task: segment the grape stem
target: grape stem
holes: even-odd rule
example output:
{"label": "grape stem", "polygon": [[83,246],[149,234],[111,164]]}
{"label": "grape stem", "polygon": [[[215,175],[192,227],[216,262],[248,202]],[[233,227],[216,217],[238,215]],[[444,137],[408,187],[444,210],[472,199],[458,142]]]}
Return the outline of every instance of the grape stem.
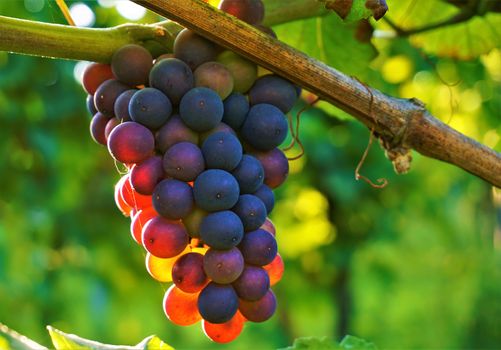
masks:
{"label": "grape stem", "polygon": [[[307,89],[324,100],[351,114],[368,127],[381,142],[398,173],[404,173],[410,166],[410,150],[413,149],[426,156],[455,165],[483,179],[496,187],[501,187],[501,154],[460,133],[432,116],[418,99],[400,99],[389,96],[312,58],[244,23],[223,13],[200,0],[132,0],[135,2],[185,26]],[[153,41],[171,49],[175,35],[180,29],[179,25],[169,21],[148,25],[128,24],[106,29],[80,28],[36,22],[0,16],[0,50],[33,55],[69,59],[109,62],[114,50],[128,43],[148,44]],[[269,25],[326,14],[317,0],[266,0],[267,12],[265,24]]]}

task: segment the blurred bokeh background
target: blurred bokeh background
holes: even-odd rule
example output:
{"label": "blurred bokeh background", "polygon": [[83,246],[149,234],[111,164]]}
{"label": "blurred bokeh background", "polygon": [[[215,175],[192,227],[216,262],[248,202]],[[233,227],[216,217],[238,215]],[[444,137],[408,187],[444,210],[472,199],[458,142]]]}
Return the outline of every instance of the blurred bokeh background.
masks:
{"label": "blurred bokeh background", "polygon": [[[286,273],[275,289],[280,304],[276,316],[264,324],[249,324],[240,338],[230,345],[214,345],[203,335],[199,325],[183,328],[171,324],[163,315],[162,296],[167,287],[151,279],[144,267],[144,252],[129,236],[129,221],[114,207],[113,185],[120,178],[105,148],[94,143],[89,136],[85,96],[78,80],[82,65],[75,62],[0,53],[0,322],[45,345],[51,344],[44,326],[50,325],[70,333],[112,344],[134,344],[153,333],[176,348],[270,349],[290,345],[297,336],[328,336],[338,340],[348,333],[373,341],[381,348],[473,348],[492,349],[501,347],[501,194],[482,181],[454,167],[415,154],[411,173],[398,177],[376,142],[360,172],[372,179],[387,177],[389,185],[380,191],[354,179],[355,168],[369,141],[369,130],[332,107],[310,108],[302,115],[300,136],[307,154],[291,164],[290,180],[276,192],[279,201],[271,217],[278,229],[279,250],[286,263]],[[373,46],[356,41],[353,27],[342,27],[334,14],[323,18],[285,24],[274,28],[282,39],[394,96],[421,98],[438,118],[500,152],[501,146],[501,51],[495,37],[484,53],[472,52],[467,62],[437,49],[445,49],[434,33],[411,40],[388,37],[385,23],[378,24]],[[127,22],[154,22],[160,19],[126,1],[103,0],[95,1],[67,1],[79,26],[108,27]],[[0,1],[0,15],[64,24],[64,19],[53,1],[41,0]],[[390,17],[411,22],[421,17],[400,5],[411,1],[389,1]],[[458,46],[467,34],[475,42],[483,33],[455,27]],[[449,13],[458,9],[443,3]],[[445,12],[436,9],[438,18]]]}

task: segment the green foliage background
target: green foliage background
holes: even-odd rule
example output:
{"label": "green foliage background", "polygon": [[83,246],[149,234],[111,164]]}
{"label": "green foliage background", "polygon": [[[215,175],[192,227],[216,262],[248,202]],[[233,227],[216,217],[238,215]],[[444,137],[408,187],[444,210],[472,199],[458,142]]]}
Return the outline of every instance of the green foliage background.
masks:
{"label": "green foliage background", "polygon": [[[248,324],[240,339],[227,346],[215,345],[205,338],[199,325],[183,328],[169,324],[160,305],[166,286],[153,281],[144,269],[144,252],[130,239],[129,222],[114,208],[113,187],[119,176],[105,149],[93,143],[88,134],[89,117],[85,109],[85,95],[73,75],[75,62],[0,54],[0,321],[44,345],[50,343],[44,327],[49,324],[64,331],[107,343],[134,344],[152,333],[177,348],[267,349],[287,346],[300,336],[328,336],[339,340],[347,332],[376,343],[380,348],[497,348],[501,342],[501,267],[500,194],[496,199],[490,186],[459,169],[416,155],[410,175],[396,176],[379,146],[374,146],[361,172],[371,178],[387,177],[391,185],[380,191],[354,180],[354,170],[367,144],[369,131],[333,108],[309,109],[302,117],[301,136],[307,155],[291,164],[290,180],[277,193],[279,200],[271,218],[277,223],[280,251],[286,262],[286,274],[275,290],[279,301],[278,314],[266,324]],[[402,39],[377,39],[374,48],[346,39],[354,30],[345,28],[334,16],[283,25],[276,29],[282,39],[388,93],[422,99],[435,114],[463,132],[501,151],[501,52],[497,49],[466,63],[446,58],[425,59],[421,51]],[[29,0],[0,2],[0,14],[49,22],[64,22],[54,4],[46,2],[39,12],[27,12]],[[125,22],[113,8],[101,8],[94,2],[87,2],[97,12],[96,26],[110,26]],[[444,81],[462,83],[449,89],[441,82],[429,60]],[[450,119],[450,91],[458,106]],[[150,22],[158,19],[150,13],[142,21]],[[372,61],[376,48],[380,55]]]}

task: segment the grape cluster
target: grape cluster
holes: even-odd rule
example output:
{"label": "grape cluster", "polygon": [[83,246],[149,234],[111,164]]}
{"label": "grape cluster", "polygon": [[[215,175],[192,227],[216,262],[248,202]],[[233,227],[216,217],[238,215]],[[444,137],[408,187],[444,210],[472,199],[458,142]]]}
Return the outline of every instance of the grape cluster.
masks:
{"label": "grape cluster", "polygon": [[[267,217],[273,209],[275,199],[272,191],[284,182],[288,174],[288,160],[278,147],[287,136],[288,126],[285,114],[291,110],[299,95],[299,89],[283,78],[270,74],[258,77],[258,67],[253,63],[184,28],[175,39],[173,53],[154,58],[147,50],[137,45],[126,45],[114,53],[111,65],[93,63],[84,71],[83,86],[88,93],[87,106],[93,116],[90,127],[91,136],[96,142],[106,146],[115,160],[126,165],[128,171],[115,185],[115,201],[122,214],[131,217],[131,233],[134,240],[146,250],[146,269],[152,277],[161,282],[174,282],[164,296],[163,306],[167,317],[176,325],[190,325],[202,320],[202,327],[207,336],[217,342],[228,342],[240,335],[245,321],[262,322],[274,315],[277,300],[270,288],[281,279],[284,266],[277,249],[274,225]],[[220,5],[221,9],[253,25],[259,26],[264,16],[262,0],[225,0]],[[268,33],[272,29],[259,27]]]}

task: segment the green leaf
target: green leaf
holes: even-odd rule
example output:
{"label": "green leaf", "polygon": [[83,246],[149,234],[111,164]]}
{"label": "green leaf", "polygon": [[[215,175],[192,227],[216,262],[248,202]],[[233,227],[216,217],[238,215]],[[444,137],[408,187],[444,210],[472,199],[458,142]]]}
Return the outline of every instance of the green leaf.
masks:
{"label": "green leaf", "polygon": [[5,350],[47,350],[47,348],[10,329],[6,326],[0,323],[0,349]]}
{"label": "green leaf", "polygon": [[274,28],[280,40],[313,57],[347,74],[354,75],[362,79],[367,73],[369,63],[376,57],[377,53],[376,49],[369,43],[362,43],[357,40],[355,36],[356,23],[346,24],[338,17],[334,15],[322,16],[280,25]]}
{"label": "green leaf", "polygon": [[[334,11],[343,19],[348,22],[355,22],[363,19],[367,19],[373,16],[377,19],[381,18],[386,12],[388,8],[386,5],[385,1],[377,0],[367,1],[369,0],[353,0],[352,2],[341,0],[318,0],[325,3],[325,7]],[[367,5],[368,3],[374,7],[370,9]]]}
{"label": "green leaf", "polygon": [[51,337],[55,350],[65,350],[69,349],[76,350],[173,350],[174,348],[165,343],[156,336],[150,336],[146,338],[141,342],[135,346],[131,346],[113,345],[103,344],[76,336],[72,334],[67,334],[52,327],[48,326],[47,328]]}
{"label": "green leaf", "polygon": [[[411,36],[410,40],[412,44],[423,49],[429,54],[433,54],[438,56],[466,60],[473,59],[492,50],[501,47],[501,13],[487,13],[482,15],[478,15],[467,21],[452,25],[448,25]],[[411,30],[449,19],[460,13],[461,9],[446,2],[438,0],[430,0],[414,3],[415,0],[389,0],[391,11],[391,18],[394,23],[405,30]]]}
{"label": "green leaf", "polygon": [[297,338],[294,342],[292,346],[278,350],[377,350],[377,347],[372,343],[356,337],[350,335],[346,335],[340,344],[327,337],[309,337]]}
{"label": "green leaf", "polygon": [[351,350],[377,350],[377,347],[371,342],[349,335],[348,335],[343,338],[343,339],[340,344],[340,345],[342,349]]}
{"label": "green leaf", "polygon": [[342,348],[335,342],[331,339],[324,337],[319,338],[317,337],[305,337],[301,338],[296,338],[292,346],[285,348],[279,350],[307,350],[305,349],[312,350],[341,350]]}

